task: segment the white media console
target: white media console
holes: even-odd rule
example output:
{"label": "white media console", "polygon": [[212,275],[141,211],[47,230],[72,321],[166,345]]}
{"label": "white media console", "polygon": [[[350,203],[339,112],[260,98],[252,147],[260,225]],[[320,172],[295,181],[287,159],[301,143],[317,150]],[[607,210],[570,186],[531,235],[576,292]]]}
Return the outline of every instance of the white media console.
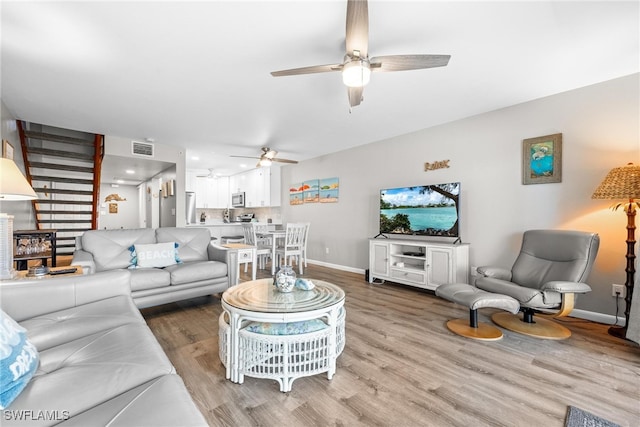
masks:
{"label": "white media console", "polygon": [[369,242],[369,282],[373,283],[375,279],[388,280],[394,282],[431,290],[435,290],[439,285],[449,283],[469,283],[469,244],[455,244],[409,239],[371,238]]}

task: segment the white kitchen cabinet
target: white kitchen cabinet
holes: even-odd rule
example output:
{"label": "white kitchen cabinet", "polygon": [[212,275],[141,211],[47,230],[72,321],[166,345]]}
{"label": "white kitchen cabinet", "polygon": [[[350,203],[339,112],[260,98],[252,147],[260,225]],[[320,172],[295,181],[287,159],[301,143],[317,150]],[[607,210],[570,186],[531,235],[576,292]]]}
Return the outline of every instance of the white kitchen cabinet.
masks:
{"label": "white kitchen cabinet", "polygon": [[206,178],[202,177],[200,178],[195,178],[196,206],[198,208],[225,208],[228,206],[229,194],[229,177]]}
{"label": "white kitchen cabinet", "polygon": [[[257,168],[231,176],[229,180],[230,193],[245,192],[245,207],[255,207],[280,206],[280,170],[277,166],[269,168]],[[277,188],[276,192],[271,192],[273,188]],[[272,193],[276,196],[272,201]]]}
{"label": "white kitchen cabinet", "polygon": [[455,244],[404,239],[369,239],[369,282],[373,283],[374,279],[387,280],[431,290],[435,290],[439,285],[449,283],[468,283],[469,263],[469,244]]}

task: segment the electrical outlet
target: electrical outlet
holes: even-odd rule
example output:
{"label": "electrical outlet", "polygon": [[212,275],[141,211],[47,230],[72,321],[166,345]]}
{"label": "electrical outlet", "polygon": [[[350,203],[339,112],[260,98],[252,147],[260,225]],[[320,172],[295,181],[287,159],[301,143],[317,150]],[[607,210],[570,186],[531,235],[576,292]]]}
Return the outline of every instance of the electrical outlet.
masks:
{"label": "electrical outlet", "polygon": [[612,284],[612,296],[619,296],[617,295],[618,293],[620,298],[624,298],[626,297],[625,293],[626,289],[625,289],[624,285],[616,284]]}
{"label": "electrical outlet", "polygon": [[325,249],[325,253],[328,254],[329,254],[329,249],[327,246]]}

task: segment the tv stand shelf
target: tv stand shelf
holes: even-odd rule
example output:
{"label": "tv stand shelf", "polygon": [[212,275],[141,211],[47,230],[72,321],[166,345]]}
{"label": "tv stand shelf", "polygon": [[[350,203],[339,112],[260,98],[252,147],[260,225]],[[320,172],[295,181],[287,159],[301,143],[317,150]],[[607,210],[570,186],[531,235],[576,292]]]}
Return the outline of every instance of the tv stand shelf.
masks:
{"label": "tv stand shelf", "polygon": [[369,240],[369,282],[373,283],[375,279],[387,280],[431,290],[435,290],[439,285],[449,283],[468,283],[469,267],[469,244],[455,244],[412,239],[374,239]]}

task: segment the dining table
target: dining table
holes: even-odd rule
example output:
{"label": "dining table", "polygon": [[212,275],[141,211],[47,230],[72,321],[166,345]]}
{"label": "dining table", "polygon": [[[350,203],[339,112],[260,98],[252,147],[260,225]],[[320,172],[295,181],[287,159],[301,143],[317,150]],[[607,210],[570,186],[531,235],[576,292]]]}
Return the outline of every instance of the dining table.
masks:
{"label": "dining table", "polygon": [[280,229],[276,230],[269,230],[265,232],[259,234],[259,237],[264,237],[270,239],[272,249],[271,254],[271,260],[272,258],[271,267],[271,274],[275,275],[276,259],[277,240],[286,238],[286,229]]}

